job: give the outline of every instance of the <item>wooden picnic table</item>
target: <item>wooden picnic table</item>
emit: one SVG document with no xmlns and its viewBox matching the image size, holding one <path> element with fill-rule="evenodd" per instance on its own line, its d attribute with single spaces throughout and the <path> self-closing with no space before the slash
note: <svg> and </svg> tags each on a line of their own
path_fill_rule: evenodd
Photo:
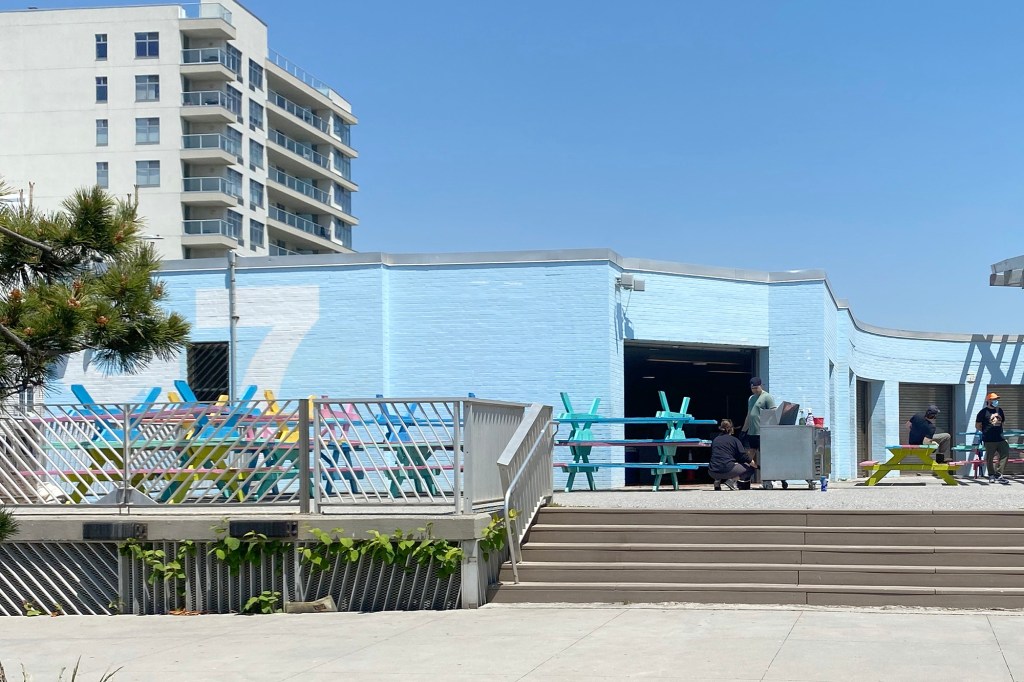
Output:
<svg viewBox="0 0 1024 682">
<path fill-rule="evenodd" d="M 869 460 L 860 463 L 860 466 L 867 467 L 871 472 L 865 485 L 872 486 L 878 484 L 889 472 L 928 472 L 943 480 L 946 485 L 958 485 L 957 481 L 951 475 L 958 465 L 953 463 L 936 463 L 932 457 L 937 448 L 937 444 L 917 445 L 908 445 L 903 444 L 885 446 L 892 456 L 886 461 Z M 917 458 L 918 463 L 905 462 L 909 458 Z"/>
<path fill-rule="evenodd" d="M 601 399 L 595 397 L 589 412 L 575 412 L 568 394 L 562 391 L 561 398 L 567 411 L 554 420 L 558 424 L 569 424 L 570 432 L 568 438 L 556 441 L 556 445 L 568 447 L 572 454 L 572 462 L 554 464 L 568 473 L 564 492 L 571 492 L 577 473 L 585 473 L 589 490 L 596 490 L 593 473 L 601 468 L 650 469 L 655 478 L 652 490 L 658 491 L 664 474 L 670 475 L 674 490 L 678 490 L 678 471 L 691 470 L 708 465 L 704 463 L 677 463 L 675 459 L 677 448 L 709 447 L 711 442 L 685 436 L 684 426 L 702 424 L 716 424 L 716 420 L 699 420 L 687 413 L 690 398 L 684 398 L 679 412 L 670 411 L 664 391 L 658 391 L 663 409 L 653 417 L 603 417 L 596 413 Z M 593 447 L 652 447 L 658 449 L 659 461 L 650 463 L 629 463 L 625 462 L 591 463 L 590 456 Z M 593 425 L 665 425 L 666 433 L 664 439 L 603 439 L 595 437 L 592 430 Z"/>
</svg>

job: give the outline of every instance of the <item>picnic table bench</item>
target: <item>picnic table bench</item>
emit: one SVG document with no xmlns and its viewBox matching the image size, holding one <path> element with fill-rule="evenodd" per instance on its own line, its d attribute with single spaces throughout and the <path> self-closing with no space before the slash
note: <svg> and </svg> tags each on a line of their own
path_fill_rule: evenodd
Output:
<svg viewBox="0 0 1024 682">
<path fill-rule="evenodd" d="M 679 412 L 670 412 L 665 391 L 658 391 L 663 409 L 654 417 L 602 417 L 596 413 L 601 399 L 595 397 L 589 412 L 574 412 L 568 393 L 561 392 L 561 399 L 567 411 L 559 415 L 555 422 L 570 425 L 570 433 L 567 439 L 556 440 L 555 445 L 569 448 L 572 454 L 572 462 L 555 462 L 554 467 L 568 473 L 564 492 L 571 492 L 577 473 L 585 473 L 590 490 L 596 490 L 593 473 L 603 468 L 648 469 L 655 478 L 652 489 L 658 492 L 663 476 L 670 475 L 674 490 L 678 490 L 678 472 L 686 470 L 695 470 L 701 467 L 707 467 L 707 463 L 686 462 L 677 463 L 675 459 L 677 448 L 710 447 L 710 441 L 687 437 L 682 426 L 692 424 L 716 424 L 716 420 L 697 420 L 686 412 L 690 399 L 685 397 Z M 591 427 L 596 424 L 601 425 L 666 425 L 666 436 L 661 439 L 633 439 L 595 438 Z M 590 462 L 590 455 L 593 447 L 621 447 L 658 448 L 659 462 Z"/>
<path fill-rule="evenodd" d="M 869 460 L 861 462 L 859 466 L 868 468 L 871 473 L 865 485 L 872 486 L 878 484 L 889 472 L 929 472 L 941 479 L 947 485 L 959 485 L 951 474 L 959 465 L 952 463 L 938 463 L 931 459 L 938 446 L 934 444 L 920 445 L 901 445 L 885 446 L 892 456 L 886 461 Z M 917 463 L 905 462 L 906 458 L 915 458 L 919 460 Z"/>
</svg>

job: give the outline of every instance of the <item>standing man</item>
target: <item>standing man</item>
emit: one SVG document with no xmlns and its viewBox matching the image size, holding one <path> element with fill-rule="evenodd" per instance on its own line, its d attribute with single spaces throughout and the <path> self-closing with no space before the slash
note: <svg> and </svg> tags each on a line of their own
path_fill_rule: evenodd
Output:
<svg viewBox="0 0 1024 682">
<path fill-rule="evenodd" d="M 923 414 L 919 413 L 912 416 L 907 423 L 909 430 L 909 445 L 919 445 L 935 443 L 937 447 L 935 457 L 936 463 L 944 463 L 951 450 L 951 435 L 947 433 L 935 433 L 936 429 L 935 421 L 940 411 L 936 405 L 929 405 Z"/>
<path fill-rule="evenodd" d="M 1009 445 L 1003 435 L 1003 426 L 1005 419 L 1004 411 L 998 407 L 1000 397 L 995 393 L 988 393 L 985 406 L 976 416 L 976 429 L 981 431 L 986 455 L 986 463 L 989 481 L 997 481 L 1001 483 L 1008 483 L 1002 473 L 1005 462 L 1009 456 Z"/>
<path fill-rule="evenodd" d="M 760 422 L 762 410 L 774 408 L 776 404 L 773 398 L 763 387 L 762 379 L 754 376 L 750 381 L 751 395 L 748 399 L 748 412 L 744 423 L 743 430 L 746 434 L 747 453 L 753 463 L 758 467 L 760 448 Z"/>
</svg>

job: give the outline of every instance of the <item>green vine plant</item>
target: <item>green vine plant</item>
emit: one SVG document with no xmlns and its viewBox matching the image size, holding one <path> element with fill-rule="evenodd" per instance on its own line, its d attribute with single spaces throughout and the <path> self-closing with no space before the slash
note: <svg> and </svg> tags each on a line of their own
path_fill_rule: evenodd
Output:
<svg viewBox="0 0 1024 682">
<path fill-rule="evenodd" d="M 513 521 L 519 516 L 519 511 L 515 509 L 510 509 L 507 517 L 502 517 L 496 513 L 492 515 L 490 522 L 483 532 L 483 536 L 480 541 L 480 547 L 485 561 L 489 560 L 489 556 L 491 552 L 500 552 L 505 548 L 507 539 L 507 525 L 509 521 Z"/>
<path fill-rule="evenodd" d="M 185 567 L 187 558 L 194 555 L 196 550 L 194 542 L 187 540 L 179 541 L 177 548 L 173 555 L 169 557 L 165 551 L 157 548 L 151 543 L 141 543 L 136 539 L 132 538 L 127 540 L 119 546 L 119 551 L 122 555 L 127 556 L 139 561 L 149 569 L 148 581 L 152 586 L 159 582 L 168 582 L 174 580 L 187 580 L 187 575 Z"/>
<path fill-rule="evenodd" d="M 30 617 L 35 617 L 44 615 L 44 612 L 37 607 L 34 602 L 28 600 L 24 600 L 22 606 L 25 616 Z"/>
<path fill-rule="evenodd" d="M 281 600 L 281 592 L 277 591 L 264 591 L 260 594 L 249 598 L 243 606 L 241 612 L 244 614 L 271 614 L 279 612 L 278 605 Z"/>
<path fill-rule="evenodd" d="M 328 533 L 316 528 L 309 529 L 316 541 L 300 551 L 300 562 L 314 571 L 319 572 L 329 569 L 339 560 L 346 563 L 354 563 L 364 556 L 388 565 L 399 565 L 410 571 L 413 563 L 424 566 L 434 562 L 438 576 L 442 578 L 449 577 L 458 569 L 465 554 L 458 544 L 452 544 L 445 540 L 433 537 L 432 528 L 430 524 L 407 534 L 398 528 L 391 534 L 384 534 L 374 530 L 368 531 L 370 539 L 360 540 L 343 536 L 343 529 L 337 527 Z"/>
<path fill-rule="evenodd" d="M 232 576 L 238 575 L 243 565 L 248 564 L 254 567 L 259 566 L 264 556 L 285 556 L 289 550 L 292 544 L 279 540 L 271 540 L 264 534 L 251 531 L 239 538 L 227 535 L 227 528 L 220 526 L 213 529 L 220 537 L 212 545 L 208 553 L 227 566 Z M 278 572 L 283 571 L 283 565 L 279 563 L 277 568 Z"/>
</svg>

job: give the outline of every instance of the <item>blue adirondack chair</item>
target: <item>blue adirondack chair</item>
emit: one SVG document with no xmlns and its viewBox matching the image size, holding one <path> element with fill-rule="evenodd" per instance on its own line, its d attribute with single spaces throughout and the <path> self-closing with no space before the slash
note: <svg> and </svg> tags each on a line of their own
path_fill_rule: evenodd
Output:
<svg viewBox="0 0 1024 682">
<path fill-rule="evenodd" d="M 95 432 L 91 440 L 103 442 L 107 444 L 118 443 L 123 443 L 125 439 L 124 423 L 125 419 L 122 411 L 118 409 L 112 410 L 100 405 L 83 385 L 74 384 L 69 387 L 80 404 L 76 411 L 83 416 L 97 418 L 94 422 Z M 130 414 L 138 414 L 148 412 L 161 393 L 159 386 L 151 389 L 141 404 L 137 405 Z M 129 436 L 134 439 L 140 436 L 138 429 L 133 427 Z"/>
</svg>

